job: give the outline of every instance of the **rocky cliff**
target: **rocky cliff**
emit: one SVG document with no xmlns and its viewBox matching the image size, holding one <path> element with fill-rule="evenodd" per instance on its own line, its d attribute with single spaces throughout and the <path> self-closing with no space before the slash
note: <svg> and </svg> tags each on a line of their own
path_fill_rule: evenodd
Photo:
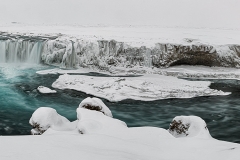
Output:
<svg viewBox="0 0 240 160">
<path fill-rule="evenodd" d="M 135 66 L 156 67 L 166 67 L 185 64 L 190 65 L 220 66 L 227 67 L 239 67 L 240 63 L 240 45 L 235 44 L 215 45 L 204 43 L 194 39 L 184 39 L 182 44 L 166 43 L 156 43 L 154 47 L 148 47 L 144 46 L 138 47 L 131 46 L 129 43 L 112 40 L 88 40 L 64 35 L 44 36 L 4 33 L 2 32 L 0 36 L 0 62 L 28 62 L 52 64 L 58 65 L 64 68 L 73 68 L 93 66 L 103 70 L 108 70 L 110 66 L 131 67 Z"/>
</svg>

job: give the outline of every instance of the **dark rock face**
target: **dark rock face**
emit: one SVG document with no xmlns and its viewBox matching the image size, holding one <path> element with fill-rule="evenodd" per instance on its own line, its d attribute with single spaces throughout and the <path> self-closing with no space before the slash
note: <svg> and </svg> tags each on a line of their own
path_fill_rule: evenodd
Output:
<svg viewBox="0 0 240 160">
<path fill-rule="evenodd" d="M 167 67 L 171 66 L 184 64 L 191 65 L 200 65 L 213 66 L 217 66 L 219 65 L 217 61 L 216 52 L 213 46 L 195 45 L 188 45 L 188 46 L 173 44 L 156 44 L 156 47 L 154 48 L 152 53 L 153 57 L 153 65 L 157 67 Z"/>
<path fill-rule="evenodd" d="M 100 50 L 98 55 L 113 56 L 115 60 L 121 64 L 123 60 L 127 65 L 125 66 L 146 66 L 151 67 L 149 66 L 160 67 L 167 67 L 177 65 L 194 65 L 215 66 L 234 67 L 238 67 L 240 63 L 240 46 L 236 45 L 227 45 L 223 47 L 223 50 L 218 51 L 214 46 L 198 43 L 192 43 L 184 45 L 182 44 L 158 43 L 152 48 L 148 48 L 144 46 L 138 47 L 132 47 L 123 43 L 124 42 L 109 41 L 103 40 L 105 41 L 99 41 L 99 46 L 104 47 Z M 109 65 L 115 64 L 113 59 Z M 124 59 L 119 60 L 119 57 L 124 57 Z"/>
</svg>

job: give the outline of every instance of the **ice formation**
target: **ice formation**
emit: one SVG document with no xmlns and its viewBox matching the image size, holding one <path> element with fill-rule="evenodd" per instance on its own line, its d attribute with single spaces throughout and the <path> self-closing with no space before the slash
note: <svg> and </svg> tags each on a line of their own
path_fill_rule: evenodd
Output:
<svg viewBox="0 0 240 160">
<path fill-rule="evenodd" d="M 54 90 L 50 90 L 52 89 L 42 86 L 40 86 L 37 88 L 39 92 L 44 94 L 47 93 L 56 93 L 56 91 Z"/>
<path fill-rule="evenodd" d="M 189 98 L 199 96 L 222 95 L 226 95 L 231 94 L 209 88 L 210 82 L 208 81 L 190 81 L 179 79 L 175 77 L 158 75 L 146 75 L 138 77 L 99 77 L 79 75 L 72 75 L 64 74 L 59 77 L 52 85 L 53 88 L 62 89 L 71 89 L 84 92 L 92 95 L 104 98 L 110 101 L 120 101 L 126 99 L 130 99 L 148 101 L 161 99 L 174 98 Z"/>
<path fill-rule="evenodd" d="M 121 67 L 130 68 L 134 66 L 155 67 L 166 67 L 184 64 L 193 65 L 218 66 L 231 67 L 239 67 L 240 61 L 239 54 L 240 56 L 240 45 L 234 44 L 230 44 L 222 45 L 205 43 L 195 39 L 185 38 L 182 43 L 164 42 L 157 42 L 159 43 L 152 42 L 156 46 L 135 46 L 130 43 L 113 40 L 104 40 L 100 39 L 96 40 L 78 37 L 74 37 L 65 35 L 57 34 L 51 36 L 31 34 L 14 34 L 3 32 L 0 35 L 0 62 L 24 62 L 54 64 L 58 65 L 64 68 L 93 67 L 103 70 L 108 70 L 112 67 Z"/>
</svg>

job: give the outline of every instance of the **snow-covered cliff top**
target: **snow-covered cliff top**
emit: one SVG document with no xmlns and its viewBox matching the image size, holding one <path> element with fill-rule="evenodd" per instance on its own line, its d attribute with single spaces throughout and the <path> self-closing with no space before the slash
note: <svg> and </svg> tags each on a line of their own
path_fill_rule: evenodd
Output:
<svg viewBox="0 0 240 160">
<path fill-rule="evenodd" d="M 65 34 L 71 36 L 85 38 L 89 40 L 100 40 L 102 39 L 109 40 L 113 39 L 120 42 L 127 42 L 133 46 L 141 46 L 143 45 L 149 47 L 153 46 L 156 43 L 173 43 L 182 44 L 189 43 L 188 41 L 189 39 L 203 43 L 215 45 L 234 44 L 240 44 L 240 29 L 216 28 L 191 28 L 171 27 L 149 26 L 101 26 L 103 25 L 95 26 L 73 25 L 33 25 L 17 23 L 6 23 L 4 24 L 0 24 L 0 31 L 4 32 L 21 33 L 27 33 L 56 35 L 60 33 Z"/>
</svg>

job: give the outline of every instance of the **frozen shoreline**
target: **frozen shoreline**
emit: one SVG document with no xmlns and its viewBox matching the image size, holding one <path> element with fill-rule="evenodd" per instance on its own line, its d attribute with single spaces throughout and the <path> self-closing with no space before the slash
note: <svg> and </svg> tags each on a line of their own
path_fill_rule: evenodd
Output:
<svg viewBox="0 0 240 160">
<path fill-rule="evenodd" d="M 0 159 L 12 160 L 17 158 L 26 160 L 35 159 L 56 159 L 60 160 L 71 159 L 78 157 L 82 159 L 104 159 L 110 160 L 115 159 L 120 160 L 131 159 L 152 160 L 165 159 L 174 160 L 178 159 L 191 160 L 201 160 L 205 159 L 218 160 L 239 160 L 240 151 L 240 146 L 239 144 L 222 141 L 217 140 L 211 137 L 205 122 L 200 117 L 192 116 L 178 116 L 174 118 L 170 125 L 168 130 L 156 127 L 127 127 L 124 122 L 111 117 L 111 111 L 99 100 L 88 98 L 81 102 L 77 110 L 77 114 L 78 120 L 70 122 L 64 117 L 58 114 L 54 109 L 46 107 L 41 107 L 34 112 L 29 122 L 33 126 L 32 133 L 39 133 L 43 135 L 39 136 L 26 136 L 0 137 L 1 142 L 0 146 L 1 152 Z M 98 110 L 98 107 L 102 108 L 102 111 Z"/>
</svg>

